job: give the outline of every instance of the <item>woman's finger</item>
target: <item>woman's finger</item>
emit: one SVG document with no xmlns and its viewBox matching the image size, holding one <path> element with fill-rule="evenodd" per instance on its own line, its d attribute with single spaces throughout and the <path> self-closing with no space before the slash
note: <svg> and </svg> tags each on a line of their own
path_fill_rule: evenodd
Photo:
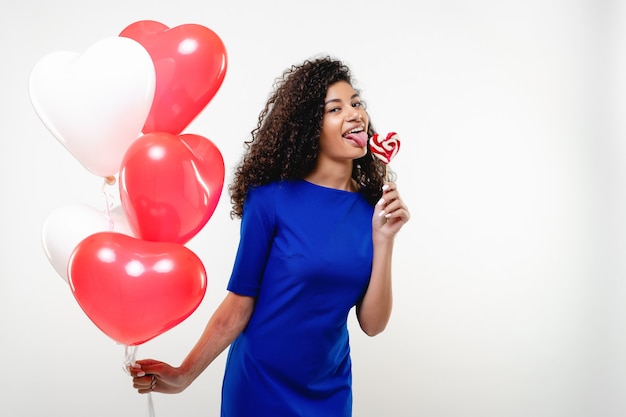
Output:
<svg viewBox="0 0 626 417">
<path fill-rule="evenodd" d="M 133 378 L 133 388 L 137 389 L 139 393 L 145 393 L 153 391 L 156 385 L 156 377 L 153 375 L 146 375 L 142 377 L 137 377 Z"/>
</svg>

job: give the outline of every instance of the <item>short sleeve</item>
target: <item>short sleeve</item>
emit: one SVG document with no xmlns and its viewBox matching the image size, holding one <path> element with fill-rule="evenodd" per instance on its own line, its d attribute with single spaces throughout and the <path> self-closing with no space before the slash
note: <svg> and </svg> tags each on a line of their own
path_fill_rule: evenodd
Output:
<svg viewBox="0 0 626 417">
<path fill-rule="evenodd" d="M 275 206 L 274 189 L 272 185 L 256 187 L 248 191 L 244 204 L 240 230 L 240 240 L 233 268 L 227 289 L 232 292 L 242 295 L 251 296 L 257 296 L 260 287 L 275 233 Z"/>
</svg>

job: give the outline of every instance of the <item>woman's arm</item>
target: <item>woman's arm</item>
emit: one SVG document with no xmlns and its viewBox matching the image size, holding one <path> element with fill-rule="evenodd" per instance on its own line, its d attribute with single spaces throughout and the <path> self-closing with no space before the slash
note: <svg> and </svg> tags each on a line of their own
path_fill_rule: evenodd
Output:
<svg viewBox="0 0 626 417">
<path fill-rule="evenodd" d="M 384 330 L 389 320 L 391 314 L 393 301 L 392 292 L 392 259 L 394 240 L 397 233 L 410 218 L 409 212 L 400 197 L 395 184 L 390 182 L 383 187 L 383 196 L 377 204 L 372 218 L 373 258 L 372 271 L 368 288 L 363 298 L 357 306 L 356 311 L 360 326 L 364 332 L 370 336 L 375 336 Z"/>
<path fill-rule="evenodd" d="M 173 367 L 163 362 L 152 360 L 145 360 L 137 361 L 137 365 L 130 370 L 133 377 L 133 385 L 141 394 L 153 391 L 165 393 L 179 393 L 188 387 L 208 366 L 234 340 L 247 325 L 254 309 L 255 299 L 251 297 L 239 295 L 229 292 L 212 316 L 198 341 L 179 367 Z"/>
</svg>

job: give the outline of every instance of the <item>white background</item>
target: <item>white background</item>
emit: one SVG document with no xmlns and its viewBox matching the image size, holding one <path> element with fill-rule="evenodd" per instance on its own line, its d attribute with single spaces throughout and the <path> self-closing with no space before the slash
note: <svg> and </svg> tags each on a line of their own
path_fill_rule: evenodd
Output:
<svg viewBox="0 0 626 417">
<path fill-rule="evenodd" d="M 145 416 L 148 399 L 135 393 L 122 367 L 124 350 L 91 324 L 42 251 L 41 232 L 44 219 L 58 206 L 82 202 L 103 209 L 102 180 L 85 170 L 43 126 L 30 104 L 27 85 L 31 69 L 42 56 L 61 49 L 81 52 L 104 37 L 115 36 L 132 22 L 153 19 L 172 27 L 187 23 L 203 24 L 218 33 L 228 49 L 229 69 L 219 93 L 184 132 L 204 135 L 217 144 L 225 159 L 228 181 L 275 78 L 289 65 L 323 52 L 339 57 L 351 66 L 377 129 L 401 133 L 403 147 L 392 164 L 413 218 L 397 238 L 394 268 L 395 310 L 387 331 L 373 339 L 361 334 L 351 317 L 355 405 L 355 416 L 609 417 L 626 415 L 626 307 L 625 264 L 624 191 L 626 186 L 624 133 L 625 12 L 623 3 L 591 0 L 465 1 L 444 0 L 328 1 L 152 1 L 4 0 L 0 9 L 0 242 L 0 415 L 9 417 L 60 416 Z M 238 222 L 228 218 L 230 206 L 226 191 L 208 225 L 186 245 L 202 258 L 209 273 L 209 290 L 200 308 L 181 325 L 139 347 L 138 357 L 153 357 L 178 364 L 196 340 L 224 293 L 238 239 Z M 185 392 L 176 396 L 154 395 L 156 416 L 218 416 L 224 354 Z"/>
</svg>

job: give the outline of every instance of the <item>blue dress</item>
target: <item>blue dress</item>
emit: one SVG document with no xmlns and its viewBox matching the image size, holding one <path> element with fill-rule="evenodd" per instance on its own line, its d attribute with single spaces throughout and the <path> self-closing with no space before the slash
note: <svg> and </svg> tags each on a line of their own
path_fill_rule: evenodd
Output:
<svg viewBox="0 0 626 417">
<path fill-rule="evenodd" d="M 241 226 L 241 238 L 228 290 L 238 294 L 256 297 L 255 309 L 247 327 L 230 346 L 223 383 L 221 416 L 226 417 L 286 417 L 319 416 L 350 417 L 352 411 L 351 366 L 347 321 L 348 313 L 366 292 L 371 272 L 373 248 L 371 220 L 374 209 L 361 194 L 319 186 L 303 180 L 274 183 L 249 190 L 245 203 Z"/>
</svg>

